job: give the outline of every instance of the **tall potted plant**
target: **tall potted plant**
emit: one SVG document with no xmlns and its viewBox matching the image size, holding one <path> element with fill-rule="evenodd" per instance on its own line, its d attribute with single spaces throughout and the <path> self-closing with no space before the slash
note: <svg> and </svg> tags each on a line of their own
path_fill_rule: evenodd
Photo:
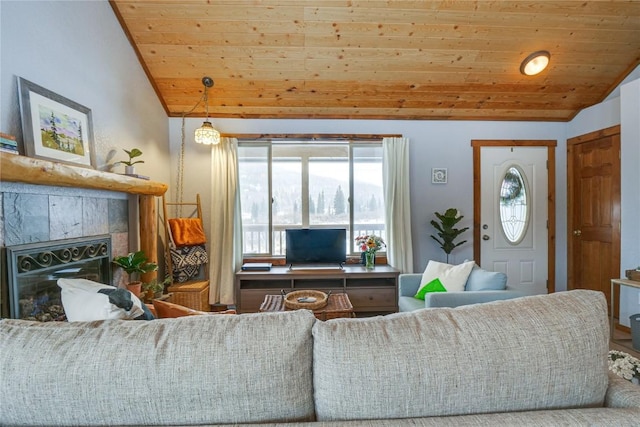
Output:
<svg viewBox="0 0 640 427">
<path fill-rule="evenodd" d="M 449 255 L 454 248 L 466 243 L 466 240 L 456 243 L 454 242 L 457 237 L 469 229 L 469 227 L 459 229 L 454 227 L 464 216 L 458 216 L 458 210 L 454 208 L 448 208 L 444 214 L 436 212 L 434 213 L 440 222 L 431 219 L 431 224 L 437 231 L 437 237 L 431 234 L 431 238 L 440 244 L 440 246 L 446 254 L 446 261 L 449 262 Z"/>
<path fill-rule="evenodd" d="M 126 287 L 135 295 L 139 297 L 141 293 L 142 282 L 137 279 L 138 275 L 147 273 L 158 270 L 158 265 L 152 262 L 148 262 L 148 259 L 143 251 L 136 251 L 123 256 L 114 257 L 113 263 L 123 269 L 129 275 L 129 282 Z"/>
</svg>

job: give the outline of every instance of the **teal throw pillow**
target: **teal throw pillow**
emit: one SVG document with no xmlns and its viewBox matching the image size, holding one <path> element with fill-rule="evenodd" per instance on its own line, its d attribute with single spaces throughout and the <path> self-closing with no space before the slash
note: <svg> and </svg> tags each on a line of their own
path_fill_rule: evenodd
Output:
<svg viewBox="0 0 640 427">
<path fill-rule="evenodd" d="M 421 287 L 414 297 L 421 300 L 425 300 L 425 295 L 430 292 L 447 292 L 446 289 L 438 278 L 436 278 L 425 285 Z"/>
<path fill-rule="evenodd" d="M 506 290 L 507 277 L 505 273 L 499 272 L 488 271 L 476 266 L 475 265 L 469 276 L 465 286 L 465 291 L 474 291 L 497 290 Z"/>
</svg>

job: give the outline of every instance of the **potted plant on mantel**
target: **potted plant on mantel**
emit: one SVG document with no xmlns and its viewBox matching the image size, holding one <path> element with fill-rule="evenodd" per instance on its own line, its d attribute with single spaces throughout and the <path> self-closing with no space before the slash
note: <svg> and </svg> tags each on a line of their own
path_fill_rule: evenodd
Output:
<svg viewBox="0 0 640 427">
<path fill-rule="evenodd" d="M 134 165 L 138 163 L 144 163 L 144 160 L 139 160 L 133 161 L 133 159 L 138 157 L 143 154 L 140 149 L 134 148 L 132 150 L 128 150 L 124 149 L 123 150 L 129 157 L 129 161 L 120 161 L 116 163 L 125 164 L 125 175 L 135 175 L 135 169 Z"/>
<path fill-rule="evenodd" d="M 142 282 L 136 279 L 138 275 L 155 271 L 158 269 L 158 265 L 152 262 L 148 262 L 148 259 L 143 251 L 136 251 L 123 256 L 118 256 L 114 258 L 113 263 L 123 269 L 129 275 L 129 282 L 127 285 L 127 289 L 131 291 L 135 296 L 139 297 L 141 293 Z"/>
</svg>

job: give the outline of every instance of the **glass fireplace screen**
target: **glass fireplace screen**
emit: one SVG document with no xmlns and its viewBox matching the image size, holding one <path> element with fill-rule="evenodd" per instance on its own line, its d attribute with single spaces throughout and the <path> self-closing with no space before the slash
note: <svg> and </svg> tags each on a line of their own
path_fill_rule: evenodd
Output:
<svg viewBox="0 0 640 427">
<path fill-rule="evenodd" d="M 105 284 L 111 284 L 111 240 L 109 235 L 89 238 L 73 239 L 7 247 L 8 294 L 11 318 L 42 321 L 66 320 L 61 300 L 61 291 L 56 282 L 61 278 L 82 278 Z"/>
</svg>

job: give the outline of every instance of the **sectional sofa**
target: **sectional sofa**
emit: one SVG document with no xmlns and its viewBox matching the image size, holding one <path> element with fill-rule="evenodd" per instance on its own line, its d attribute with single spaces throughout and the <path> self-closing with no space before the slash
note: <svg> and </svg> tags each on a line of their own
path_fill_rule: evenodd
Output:
<svg viewBox="0 0 640 427">
<path fill-rule="evenodd" d="M 593 291 L 578 290 L 548 295 L 526 297 L 456 308 L 439 308 L 367 318 L 319 321 L 307 310 L 222 316 L 191 316 L 173 319 L 43 323 L 7 319 L 0 321 L 0 425 L 86 425 L 225 425 L 368 426 L 534 426 L 546 425 L 637 426 L 640 419 L 640 387 L 608 373 L 607 354 L 609 349 L 607 307 L 603 294 Z"/>
</svg>

